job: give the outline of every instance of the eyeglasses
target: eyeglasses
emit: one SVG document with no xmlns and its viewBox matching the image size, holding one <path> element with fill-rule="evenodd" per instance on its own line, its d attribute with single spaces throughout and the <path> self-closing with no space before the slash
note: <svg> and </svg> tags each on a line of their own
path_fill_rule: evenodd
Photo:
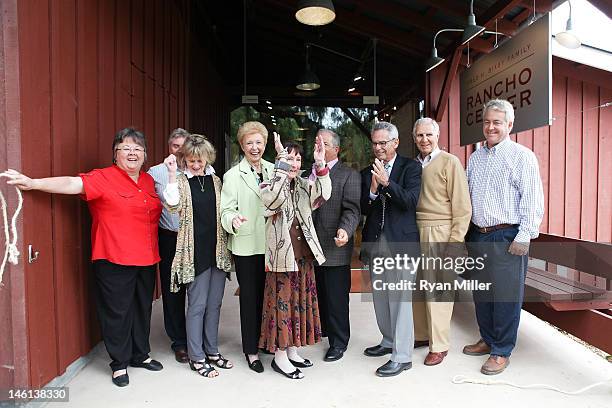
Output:
<svg viewBox="0 0 612 408">
<path fill-rule="evenodd" d="M 387 144 L 388 143 L 393 141 L 397 139 L 391 139 L 389 140 L 377 142 L 372 141 L 371 143 L 374 148 L 378 147 L 385 148 Z"/>
<path fill-rule="evenodd" d="M 119 147 L 114 150 L 119 151 L 121 151 L 126 154 L 133 152 L 140 154 L 138 153 L 142 153 L 146 150 L 143 147 L 139 146 L 122 146 L 124 147 Z"/>
</svg>

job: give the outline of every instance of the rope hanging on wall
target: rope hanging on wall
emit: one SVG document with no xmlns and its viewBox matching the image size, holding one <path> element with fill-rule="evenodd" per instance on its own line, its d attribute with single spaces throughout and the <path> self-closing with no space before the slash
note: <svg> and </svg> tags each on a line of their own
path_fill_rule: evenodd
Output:
<svg viewBox="0 0 612 408">
<path fill-rule="evenodd" d="M 21 191 L 17 188 L 16 188 L 18 199 L 18 205 L 12 217 L 11 216 L 10 231 L 9 229 L 9 225 L 7 209 L 7 204 L 4 196 L 0 190 L 0 200 L 4 227 L 5 245 L 5 250 L 3 260 L 0 266 L 0 287 L 3 286 L 2 280 L 7 261 L 14 265 L 18 265 L 18 258 L 20 254 L 17 248 L 17 241 L 18 237 L 16 224 L 17 218 L 21 211 L 23 202 Z"/>
</svg>

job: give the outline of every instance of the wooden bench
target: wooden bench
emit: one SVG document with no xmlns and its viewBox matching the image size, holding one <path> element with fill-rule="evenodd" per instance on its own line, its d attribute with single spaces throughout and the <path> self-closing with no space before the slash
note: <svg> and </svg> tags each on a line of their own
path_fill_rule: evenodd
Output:
<svg viewBox="0 0 612 408">
<path fill-rule="evenodd" d="M 525 289 L 525 301 L 523 309 L 600 349 L 612 354 L 612 283 L 612 244 L 598 243 L 562 237 L 549 234 L 540 234 L 539 238 L 533 241 L 530 250 L 531 262 L 526 276 Z"/>
<path fill-rule="evenodd" d="M 543 261 L 536 266 L 530 263 L 526 277 L 525 298 L 527 302 L 542 302 L 557 311 L 572 310 L 605 309 L 612 309 L 612 245 L 608 244 L 591 242 L 545 234 L 541 234 L 539 238 L 533 241 L 530 250 L 530 257 Z M 565 270 L 567 276 L 561 276 L 561 270 Z"/>
<path fill-rule="evenodd" d="M 546 305 L 558 311 L 571 310 L 604 309 L 612 308 L 612 291 L 587 284 L 571 279 L 537 268 L 529 266 L 527 273 L 525 284 L 525 302 L 540 301 L 546 303 Z"/>
</svg>

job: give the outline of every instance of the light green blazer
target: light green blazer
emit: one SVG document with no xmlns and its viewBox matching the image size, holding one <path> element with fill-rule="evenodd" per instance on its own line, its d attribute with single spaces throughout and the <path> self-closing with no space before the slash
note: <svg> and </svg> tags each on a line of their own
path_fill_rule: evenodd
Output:
<svg viewBox="0 0 612 408">
<path fill-rule="evenodd" d="M 223 185 L 221 195 L 221 225 L 229 233 L 228 248 L 234 255 L 247 256 L 265 253 L 265 245 L 266 241 L 265 230 L 264 208 L 260 196 L 260 188 L 257 182 L 255 174 L 247 160 L 243 158 L 240 163 L 226 172 L 223 178 Z M 274 172 L 274 164 L 262 159 L 261 164 L 263 181 L 268 181 Z M 232 220 L 239 212 L 248 220 L 236 231 L 232 225 Z"/>
</svg>

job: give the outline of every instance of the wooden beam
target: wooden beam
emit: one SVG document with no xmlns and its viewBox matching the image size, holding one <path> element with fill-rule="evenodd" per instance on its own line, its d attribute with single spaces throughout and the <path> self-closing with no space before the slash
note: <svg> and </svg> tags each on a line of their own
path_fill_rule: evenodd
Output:
<svg viewBox="0 0 612 408">
<path fill-rule="evenodd" d="M 550 1 L 545 1 L 537 0 L 535 3 L 535 11 L 539 13 L 546 13 L 551 10 L 552 6 L 552 2 L 549 0 Z M 520 5 L 529 9 L 529 10 L 533 10 L 534 1 L 532 0 L 521 0 L 519 4 Z"/>
<path fill-rule="evenodd" d="M 496 31 L 500 32 L 509 36 L 514 35 L 517 31 L 519 27 L 519 23 L 514 22 L 514 20 L 511 21 L 504 18 L 497 19 L 497 30 L 496 29 L 496 25 L 495 20 L 491 21 L 490 23 L 485 26 L 488 31 Z M 522 22 L 524 19 L 518 21 Z"/>
<path fill-rule="evenodd" d="M 393 28 L 387 24 L 360 15 L 355 13 L 348 13 L 345 12 L 337 14 L 335 24 L 344 29 L 360 35 L 364 35 L 371 38 L 376 37 L 382 42 L 388 45 L 410 54 L 422 57 L 429 54 L 430 48 L 424 43 L 420 37 L 412 35 L 405 31 Z"/>
<path fill-rule="evenodd" d="M 527 8 L 525 8 L 525 9 L 513 18 L 512 21 L 513 23 L 517 24 L 517 26 L 525 21 L 529 18 L 531 17 L 532 13 L 533 13 L 531 9 Z"/>
<path fill-rule="evenodd" d="M 589 0 L 590 3 L 602 12 L 609 18 L 612 19 L 612 5 L 609 0 Z"/>
<path fill-rule="evenodd" d="M 374 12 L 379 13 L 390 19 L 395 20 L 399 22 L 406 23 L 408 27 L 415 27 L 428 32 L 435 33 L 445 26 L 440 21 L 414 11 L 413 11 L 406 7 L 393 2 L 383 1 L 374 2 L 363 0 L 355 0 L 353 1 L 357 6 L 359 11 Z"/>
<path fill-rule="evenodd" d="M 418 2 L 422 3 L 443 11 L 456 17 L 460 17 L 464 18 L 466 23 L 469 12 L 469 3 L 461 4 L 456 1 L 448 0 L 418 0 Z M 475 9 L 475 12 L 479 11 Z"/>
<path fill-rule="evenodd" d="M 471 48 L 479 52 L 484 53 L 490 53 L 493 49 L 493 44 L 492 44 L 487 40 L 478 37 L 473 39 L 469 42 L 470 49 Z"/>
<path fill-rule="evenodd" d="M 441 95 L 436 109 L 435 118 L 436 122 L 441 122 L 447 105 L 448 105 L 448 100 L 453 82 L 456 75 L 458 66 L 461 59 L 462 51 L 460 48 L 457 48 L 454 53 L 451 61 L 449 67 L 444 83 Z"/>
</svg>

